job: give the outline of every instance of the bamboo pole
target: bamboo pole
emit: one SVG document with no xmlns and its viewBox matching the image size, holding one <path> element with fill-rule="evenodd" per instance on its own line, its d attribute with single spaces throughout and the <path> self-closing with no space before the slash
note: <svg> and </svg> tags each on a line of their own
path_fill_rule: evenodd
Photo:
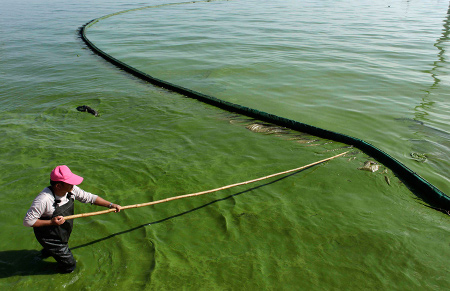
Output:
<svg viewBox="0 0 450 291">
<path fill-rule="evenodd" d="M 213 189 L 200 192 L 171 197 L 164 199 L 145 203 L 139 204 L 130 205 L 121 207 L 121 210 L 136 208 L 154 205 L 179 199 L 191 197 L 198 196 L 227 189 L 234 187 L 248 184 L 256 182 L 281 175 L 290 173 L 302 170 L 313 166 L 336 158 L 340 156 L 345 155 L 348 151 L 319 161 L 304 166 L 281 172 L 251 180 L 234 184 L 229 185 L 218 188 Z M 68 220 L 77 218 L 86 217 L 104 214 L 116 211 L 113 209 L 109 209 L 107 210 L 78 214 L 64 217 L 65 220 Z"/>
</svg>

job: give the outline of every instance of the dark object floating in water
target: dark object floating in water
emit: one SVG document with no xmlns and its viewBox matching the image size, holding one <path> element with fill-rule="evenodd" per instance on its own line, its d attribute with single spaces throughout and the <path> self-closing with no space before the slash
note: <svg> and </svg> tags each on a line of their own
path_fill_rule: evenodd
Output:
<svg viewBox="0 0 450 291">
<path fill-rule="evenodd" d="M 384 176 L 385 178 L 386 183 L 390 186 L 391 184 L 390 180 L 388 176 Z"/>
<path fill-rule="evenodd" d="M 86 105 L 82 105 L 84 106 L 78 106 L 77 109 L 78 111 L 91 113 L 92 114 L 96 117 L 100 116 L 99 115 L 97 111 Z"/>
</svg>

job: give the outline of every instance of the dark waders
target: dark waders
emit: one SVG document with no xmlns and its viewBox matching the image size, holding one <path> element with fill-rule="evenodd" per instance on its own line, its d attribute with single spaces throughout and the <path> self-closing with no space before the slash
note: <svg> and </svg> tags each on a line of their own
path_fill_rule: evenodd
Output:
<svg viewBox="0 0 450 291">
<path fill-rule="evenodd" d="M 68 246 L 69 237 L 72 231 L 73 224 L 73 220 L 69 220 L 61 225 L 55 225 L 40 227 L 35 227 L 33 228 L 36 238 L 43 247 L 43 255 L 53 256 L 58 263 L 61 272 L 65 273 L 72 272 L 76 266 L 76 262 Z M 61 207 L 57 205 L 60 200 L 53 194 L 55 197 L 55 202 L 54 204 L 55 210 L 52 217 L 74 215 L 74 201 L 72 193 L 67 193 L 69 202 L 61 206 Z M 46 219 L 45 217 L 40 219 Z"/>
</svg>

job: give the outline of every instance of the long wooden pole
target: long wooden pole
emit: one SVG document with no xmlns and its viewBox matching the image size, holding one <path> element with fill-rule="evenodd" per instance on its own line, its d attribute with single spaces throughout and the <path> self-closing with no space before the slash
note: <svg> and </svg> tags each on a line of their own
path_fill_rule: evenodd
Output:
<svg viewBox="0 0 450 291">
<path fill-rule="evenodd" d="M 273 174 L 255 179 L 247 181 L 229 185 L 218 188 L 213 189 L 195 193 L 182 195 L 145 203 L 139 204 L 130 205 L 121 207 L 121 210 L 143 207 L 157 204 L 171 201 L 179 199 L 191 197 L 198 196 L 227 189 L 234 187 L 248 184 L 256 182 L 277 176 L 294 172 L 311 167 L 318 164 L 331 160 L 348 153 L 348 151 L 310 164 L 304 166 L 289 170 Z M 66 221 L 67 220 L 84 217 L 99 215 L 108 213 L 116 211 L 113 209 L 108 209 L 108 210 L 72 215 L 64 217 Z"/>
</svg>

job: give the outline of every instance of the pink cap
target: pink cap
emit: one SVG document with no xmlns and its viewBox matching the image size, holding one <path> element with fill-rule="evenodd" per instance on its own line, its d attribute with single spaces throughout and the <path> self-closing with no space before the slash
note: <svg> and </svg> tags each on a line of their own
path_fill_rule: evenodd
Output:
<svg viewBox="0 0 450 291">
<path fill-rule="evenodd" d="M 69 168 L 65 165 L 62 165 L 58 166 L 52 171 L 50 176 L 50 180 L 55 181 L 61 181 L 67 183 L 67 184 L 76 185 L 80 184 L 83 180 L 83 177 L 73 174 Z"/>
</svg>

